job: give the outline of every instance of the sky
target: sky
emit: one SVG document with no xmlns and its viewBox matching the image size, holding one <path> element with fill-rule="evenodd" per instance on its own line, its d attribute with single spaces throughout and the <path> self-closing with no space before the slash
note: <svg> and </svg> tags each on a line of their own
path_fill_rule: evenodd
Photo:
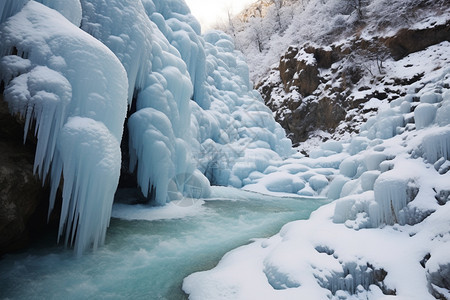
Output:
<svg viewBox="0 0 450 300">
<path fill-rule="evenodd" d="M 256 2 L 256 0 L 185 0 L 187 4 L 190 8 L 193 15 L 198 19 L 202 26 L 202 31 L 210 29 L 215 23 L 220 22 L 226 22 L 228 17 L 227 16 L 227 12 L 229 11 L 233 14 L 237 13 L 253 2 Z"/>
</svg>

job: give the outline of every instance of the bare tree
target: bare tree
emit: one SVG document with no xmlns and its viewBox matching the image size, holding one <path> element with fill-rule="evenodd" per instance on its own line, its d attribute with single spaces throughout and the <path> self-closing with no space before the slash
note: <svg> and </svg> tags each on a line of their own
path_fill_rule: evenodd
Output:
<svg viewBox="0 0 450 300">
<path fill-rule="evenodd" d="M 274 6 L 275 18 L 277 26 L 277 31 L 281 31 L 283 26 L 282 25 L 281 14 L 281 10 L 284 5 L 284 0 L 272 0 L 272 2 Z"/>
<path fill-rule="evenodd" d="M 263 40 L 264 35 L 262 23 L 262 18 L 258 17 L 251 17 L 250 21 L 249 22 L 253 36 L 253 38 L 255 41 L 259 52 L 262 52 L 264 47 L 263 46 Z"/>
<path fill-rule="evenodd" d="M 364 0 L 346 0 L 348 6 L 354 10 L 356 10 L 358 17 L 360 20 L 363 19 L 363 6 L 364 6 L 366 1 Z"/>
<path fill-rule="evenodd" d="M 230 7 L 227 11 L 228 25 L 229 32 L 230 32 L 234 40 L 236 37 L 236 29 L 234 24 L 232 15 Z"/>
</svg>

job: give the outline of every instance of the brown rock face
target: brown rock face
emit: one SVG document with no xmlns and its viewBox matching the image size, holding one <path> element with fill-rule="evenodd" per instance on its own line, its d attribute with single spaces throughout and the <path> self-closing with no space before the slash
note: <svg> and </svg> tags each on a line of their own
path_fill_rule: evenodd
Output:
<svg viewBox="0 0 450 300">
<path fill-rule="evenodd" d="M 446 24 L 420 30 L 403 29 L 398 32 L 395 36 L 385 39 L 384 42 L 386 46 L 390 51 L 393 58 L 398 60 L 408 55 L 408 54 L 423 50 L 430 46 L 446 41 L 450 41 L 450 20 Z"/>
<path fill-rule="evenodd" d="M 279 74 L 279 83 L 270 80 L 264 81 L 257 87 L 261 93 L 266 103 L 272 110 L 276 112 L 275 117 L 286 131 L 294 144 L 308 139 L 310 133 L 316 130 L 333 131 L 346 116 L 346 111 L 342 104 L 343 100 L 341 96 L 334 98 L 323 96 L 313 95 L 323 80 L 320 76 L 319 68 L 329 68 L 335 62 L 341 59 L 344 55 L 340 48 L 334 48 L 330 51 L 310 46 L 301 49 L 294 47 L 290 47 L 284 56 L 280 60 L 279 68 L 271 71 Z M 284 98 L 281 102 L 272 100 L 277 99 L 283 94 L 291 92 L 294 90 L 300 94 L 297 99 Z M 337 92 L 339 95 L 343 95 L 344 87 Z M 344 80 L 344 86 L 346 85 L 346 80 Z"/>
<path fill-rule="evenodd" d="M 320 83 L 318 67 L 316 62 L 312 63 L 298 56 L 299 52 L 299 48 L 290 47 L 284 56 L 281 57 L 279 66 L 280 76 L 284 86 L 285 92 L 289 92 L 294 86 L 303 96 L 307 96 L 314 92 Z"/>
<path fill-rule="evenodd" d="M 0 256 L 5 253 L 20 249 L 26 245 L 30 239 L 30 232 L 37 228 L 35 224 L 30 224 L 30 220 L 36 216 L 36 211 L 41 209 L 42 205 L 46 206 L 48 202 L 48 193 L 39 180 L 33 173 L 33 166 L 35 149 L 35 145 L 31 142 L 23 143 L 23 125 L 14 117 L 9 114 L 7 104 L 0 95 L 0 197 Z M 35 228 L 30 231 L 30 226 Z M 45 215 L 43 219 L 45 223 Z"/>
<path fill-rule="evenodd" d="M 342 57 L 343 55 L 340 48 L 332 47 L 331 46 L 332 51 L 328 51 L 322 48 L 317 48 L 310 46 L 308 46 L 304 49 L 306 53 L 308 53 L 313 54 L 315 59 L 317 63 L 318 68 L 330 68 L 334 62 L 335 62 L 339 61 Z"/>
<path fill-rule="evenodd" d="M 348 118 L 347 111 L 362 108 L 364 103 L 372 98 L 392 100 L 395 95 L 400 96 L 398 91 L 376 91 L 360 99 L 348 98 L 353 88 L 357 87 L 362 77 L 369 76 L 373 80 L 382 80 L 385 75 L 383 71 L 383 62 L 390 57 L 398 60 L 412 53 L 423 50 L 430 46 L 446 41 L 450 41 L 450 20 L 446 24 L 418 30 L 408 29 L 399 30 L 393 37 L 376 37 L 366 40 L 356 35 L 348 39 L 348 43 L 341 45 L 334 44 L 328 47 L 319 47 L 306 44 L 302 47 L 289 47 L 286 53 L 281 58 L 278 68 L 272 70 L 256 87 L 260 92 L 266 104 L 275 114 L 275 118 L 283 127 L 294 145 L 306 141 L 314 131 L 321 130 L 333 133 L 342 121 Z M 393 79 L 397 85 L 410 84 L 422 78 L 423 74 L 416 74 L 411 78 Z M 379 69 L 373 71 L 366 62 L 370 62 Z"/>
<path fill-rule="evenodd" d="M 285 125 L 290 133 L 295 137 L 297 141 L 303 141 L 309 138 L 310 133 L 316 130 L 320 130 L 329 131 L 337 127 L 341 121 L 346 117 L 346 110 L 338 103 L 329 98 L 323 98 L 319 101 L 307 102 L 301 105 L 291 114 L 285 119 Z"/>
</svg>

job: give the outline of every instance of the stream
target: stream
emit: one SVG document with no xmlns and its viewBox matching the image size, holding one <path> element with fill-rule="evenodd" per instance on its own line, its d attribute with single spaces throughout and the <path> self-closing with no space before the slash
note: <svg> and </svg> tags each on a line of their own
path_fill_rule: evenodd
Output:
<svg viewBox="0 0 450 300">
<path fill-rule="evenodd" d="M 56 237 L 50 237 L 22 253 L 6 255 L 0 262 L 0 299 L 171 299 L 188 299 L 181 289 L 183 278 L 194 272 L 213 268 L 225 253 L 235 248 L 249 243 L 255 238 L 265 238 L 277 233 L 284 224 L 293 220 L 307 219 L 312 211 L 329 201 L 325 199 L 312 199 L 267 196 L 235 189 L 214 187 L 212 198 L 167 205 L 163 207 L 151 207 L 143 205 L 114 204 L 113 215 L 104 246 L 77 258 L 70 249 L 55 244 Z"/>
</svg>

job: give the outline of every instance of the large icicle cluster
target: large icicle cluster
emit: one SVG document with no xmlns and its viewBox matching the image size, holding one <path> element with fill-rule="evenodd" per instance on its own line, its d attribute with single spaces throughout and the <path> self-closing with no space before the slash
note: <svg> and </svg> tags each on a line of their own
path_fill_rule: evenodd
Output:
<svg viewBox="0 0 450 300">
<path fill-rule="evenodd" d="M 138 183 L 144 196 L 154 199 L 156 203 L 161 205 L 171 200 L 168 196 L 170 181 L 179 174 L 193 175 L 195 167 L 192 161 L 190 147 L 191 136 L 189 131 L 190 123 L 190 100 L 193 93 L 193 88 L 187 68 L 177 49 L 170 44 L 163 32 L 168 36 L 173 34 L 152 1 L 114 1 L 108 2 L 83 0 L 82 4 L 86 12 L 84 16 L 82 28 L 106 44 L 119 58 L 127 71 L 129 83 L 128 96 L 130 107 L 134 96 L 136 111 L 130 116 L 128 124 L 129 129 L 130 169 L 137 168 Z M 114 19 L 115 25 L 111 27 L 110 20 Z M 167 13 L 168 7 L 159 7 Z M 174 193 L 181 187 L 175 187 Z M 183 13 L 190 12 L 186 9 Z M 207 188 L 203 187 L 207 193 Z"/>
<path fill-rule="evenodd" d="M 198 182 L 205 182 L 202 172 L 215 184 L 243 186 L 243 181 L 252 170 L 264 171 L 270 160 L 280 161 L 290 150 L 290 143 L 280 126 L 276 123 L 258 95 L 251 89 L 248 77 L 248 67 L 227 36 L 217 32 L 208 34 L 204 37 L 200 36 L 200 26 L 190 13 L 186 5 L 180 1 L 113 1 L 107 4 L 98 1 L 82 0 L 85 11 L 82 28 L 106 44 L 121 59 L 129 76 L 129 102 L 135 97 L 137 111 L 129 118 L 131 169 L 137 166 L 138 182 L 144 195 L 153 198 L 158 205 L 179 197 L 176 192 L 183 192 L 185 180 L 194 178 Z M 208 188 L 202 184 L 199 188 L 203 191 L 199 196 L 207 196 Z M 111 27 L 110 20 L 114 18 L 119 26 Z M 118 10 L 124 11 L 121 15 L 115 16 Z M 255 151 L 262 147 L 262 152 Z"/>
<path fill-rule="evenodd" d="M 62 174 L 64 179 L 63 204 L 60 221 L 59 236 L 66 233 L 66 242 L 75 243 L 75 252 L 80 253 L 91 245 L 95 247 L 103 242 L 106 228 L 109 223 L 112 202 L 120 173 L 120 146 L 123 124 L 126 114 L 126 94 L 127 86 L 126 73 L 116 56 L 103 44 L 78 28 L 56 11 L 31 0 L 17 13 L 2 23 L 0 28 L 1 46 L 1 76 L 5 86 L 4 95 L 12 114 L 19 114 L 26 120 L 25 137 L 34 120 L 34 129 L 38 140 L 35 158 L 35 170 L 44 182 L 50 173 L 52 190 L 50 211 L 53 207 L 55 195 Z M 10 6 L 15 6 L 14 1 L 9 1 Z M 6 6 L 6 11 L 12 10 Z"/>
<path fill-rule="evenodd" d="M 309 220 L 289 223 L 277 235 L 234 250 L 226 255 L 216 268 L 209 271 L 194 273 L 185 279 L 183 289 L 194 299 L 292 299 L 296 298 L 327 299 L 375 299 L 395 297 L 407 299 L 447 299 L 450 294 L 448 278 L 450 262 L 450 124 L 449 120 L 450 88 L 450 69 L 434 67 L 430 61 L 442 67 L 450 61 L 448 41 L 396 62 L 389 62 L 388 70 L 395 76 L 402 76 L 407 68 L 426 73 L 421 80 L 405 87 L 406 95 L 380 105 L 380 111 L 363 125 L 359 134 L 345 142 L 327 142 L 307 158 L 298 158 L 299 165 L 287 164 L 273 171 L 279 173 L 286 168 L 296 175 L 302 162 L 305 170 L 296 177 L 304 180 L 309 172 L 308 186 L 317 188 L 321 172 L 332 183 L 322 188 L 322 194 L 337 200 L 313 213 Z M 264 183 L 267 189 L 273 189 L 266 176 L 261 178 L 258 184 Z M 285 178 L 279 178 L 279 183 L 296 182 L 285 173 Z M 313 168 L 316 175 L 311 171 L 304 166 Z M 293 158 L 286 161 L 296 162 Z"/>
</svg>

